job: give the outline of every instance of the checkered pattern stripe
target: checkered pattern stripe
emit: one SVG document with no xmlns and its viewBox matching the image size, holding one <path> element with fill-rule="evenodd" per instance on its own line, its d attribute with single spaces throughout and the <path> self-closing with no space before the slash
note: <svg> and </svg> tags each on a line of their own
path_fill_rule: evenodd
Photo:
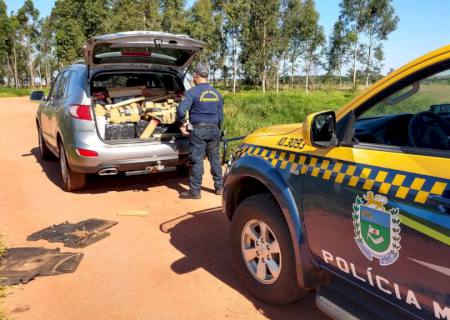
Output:
<svg viewBox="0 0 450 320">
<path fill-rule="evenodd" d="M 258 157 L 270 162 L 273 167 L 282 170 L 287 170 L 292 174 L 298 175 L 303 174 L 360 189 L 374 192 L 380 194 L 422 204 L 426 203 L 430 194 L 441 195 L 450 185 L 448 180 L 401 171 L 384 168 L 348 162 L 334 159 L 318 157 L 285 151 L 247 145 L 242 147 L 236 152 L 235 157 L 238 158 L 245 155 Z"/>
</svg>

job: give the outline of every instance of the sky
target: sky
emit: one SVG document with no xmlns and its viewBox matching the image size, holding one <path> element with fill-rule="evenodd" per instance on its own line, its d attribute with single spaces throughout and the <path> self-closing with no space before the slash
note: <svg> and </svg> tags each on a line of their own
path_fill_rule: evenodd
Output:
<svg viewBox="0 0 450 320">
<path fill-rule="evenodd" d="M 383 43 L 385 55 L 384 68 L 385 72 L 389 70 L 398 68 L 410 61 L 428 52 L 441 47 L 450 43 L 450 21 L 449 17 L 450 9 L 450 0 L 393 0 L 393 4 L 396 13 L 400 20 L 396 30 L 390 34 L 388 40 Z M 316 0 L 316 7 L 320 15 L 320 22 L 324 27 L 328 39 L 328 37 L 339 14 L 339 0 Z M 35 6 L 39 9 L 41 16 L 45 16 L 49 14 L 54 3 L 54 0 L 34 0 Z M 24 0 L 6 0 L 9 12 L 13 10 L 15 11 L 23 5 Z M 187 0 L 188 5 L 192 4 L 194 0 Z"/>
</svg>

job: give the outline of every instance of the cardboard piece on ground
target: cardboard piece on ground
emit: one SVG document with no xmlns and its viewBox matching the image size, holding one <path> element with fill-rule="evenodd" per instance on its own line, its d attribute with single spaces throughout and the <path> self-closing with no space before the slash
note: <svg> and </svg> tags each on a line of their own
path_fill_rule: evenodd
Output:
<svg viewBox="0 0 450 320">
<path fill-rule="evenodd" d="M 136 216 L 143 217 L 148 216 L 149 213 L 148 210 L 122 210 L 118 212 L 118 216 Z"/>
</svg>

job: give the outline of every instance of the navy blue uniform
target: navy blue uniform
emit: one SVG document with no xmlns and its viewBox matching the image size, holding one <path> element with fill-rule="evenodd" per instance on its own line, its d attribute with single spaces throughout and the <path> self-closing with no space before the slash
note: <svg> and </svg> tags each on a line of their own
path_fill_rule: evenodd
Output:
<svg viewBox="0 0 450 320">
<path fill-rule="evenodd" d="M 220 93 L 208 83 L 203 83 L 197 85 L 186 92 L 178 109 L 178 117 L 181 121 L 185 119 L 186 113 L 189 110 L 189 119 L 192 124 L 197 124 L 204 123 L 221 125 L 223 121 L 223 99 Z"/>
<path fill-rule="evenodd" d="M 180 122 L 186 119 L 186 112 L 189 112 L 189 119 L 193 127 L 189 137 L 190 145 L 190 160 L 192 164 L 192 168 L 189 183 L 191 194 L 200 194 L 203 172 L 204 174 L 203 161 L 206 153 L 211 166 L 211 173 L 213 177 L 215 189 L 221 190 L 223 182 L 219 151 L 221 134 L 221 128 L 223 121 L 223 100 L 221 94 L 208 83 L 203 83 L 197 85 L 186 92 L 178 109 L 178 118 Z"/>
</svg>

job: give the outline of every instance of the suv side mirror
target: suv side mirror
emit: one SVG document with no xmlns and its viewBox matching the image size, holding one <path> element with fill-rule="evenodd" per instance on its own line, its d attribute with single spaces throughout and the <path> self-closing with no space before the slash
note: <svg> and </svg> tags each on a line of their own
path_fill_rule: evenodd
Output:
<svg viewBox="0 0 450 320">
<path fill-rule="evenodd" d="M 30 95 L 30 100 L 33 101 L 41 101 L 45 99 L 45 95 L 44 91 L 32 91 Z"/>
<path fill-rule="evenodd" d="M 330 146 L 335 144 L 336 140 L 336 122 L 335 115 L 334 111 L 325 111 L 323 112 L 315 113 L 308 116 L 304 121 L 302 130 L 304 142 L 309 145 L 321 148 L 326 148 Z"/>
</svg>

